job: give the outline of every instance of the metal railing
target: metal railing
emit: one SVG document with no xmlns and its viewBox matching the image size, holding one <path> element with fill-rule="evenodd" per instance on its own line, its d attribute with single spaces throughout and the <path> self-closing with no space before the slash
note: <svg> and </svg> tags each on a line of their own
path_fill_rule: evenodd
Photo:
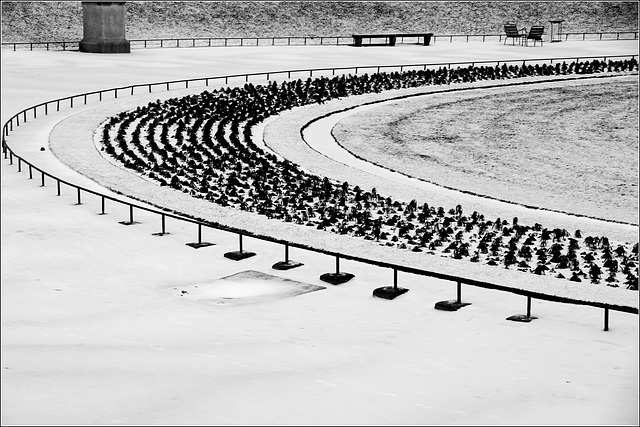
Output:
<svg viewBox="0 0 640 427">
<path fill-rule="evenodd" d="M 129 206 L 129 221 L 122 224 L 134 224 L 134 209 L 156 214 L 161 216 L 161 233 L 165 234 L 166 217 L 194 224 L 198 229 L 198 242 L 193 245 L 201 245 L 202 227 L 207 227 L 238 234 L 241 253 L 243 236 L 283 245 L 285 250 L 285 261 L 288 261 L 289 246 L 336 257 L 336 273 L 339 273 L 339 260 L 346 259 L 394 270 L 394 288 L 397 288 L 397 272 L 401 271 L 417 275 L 432 277 L 457 283 L 457 302 L 461 302 L 461 284 L 513 293 L 527 297 L 527 316 L 530 316 L 532 298 L 549 301 L 580 305 L 586 305 L 604 309 L 604 330 L 609 330 L 609 310 L 638 314 L 638 307 L 618 305 L 591 301 L 585 301 L 514 288 L 479 280 L 375 260 L 371 260 L 363 257 L 313 247 L 308 245 L 270 236 L 262 235 L 227 225 L 192 217 L 187 214 L 175 213 L 163 208 L 152 207 L 127 201 L 71 183 L 43 170 L 15 153 L 7 144 L 6 139 L 13 130 L 14 122 L 16 127 L 28 121 L 28 112 L 36 120 L 39 110 L 46 115 L 55 106 L 56 111 L 60 111 L 61 103 L 67 103 L 73 109 L 79 99 L 86 105 L 90 96 L 101 101 L 111 93 L 117 99 L 119 93 L 128 93 L 133 96 L 136 89 L 144 88 L 151 94 L 154 87 L 170 90 L 179 84 L 187 90 L 192 82 L 204 82 L 207 87 L 210 82 L 223 81 L 228 84 L 229 80 L 240 78 L 247 82 L 250 76 L 263 76 L 268 80 L 275 75 L 287 75 L 290 79 L 292 74 L 304 73 L 311 77 L 314 73 L 331 71 L 334 76 L 337 71 L 357 71 L 392 69 L 406 69 L 463 66 L 482 64 L 500 65 L 506 63 L 524 64 L 528 63 L 563 61 L 574 61 L 578 62 L 582 59 L 593 59 L 634 58 L 638 55 L 620 55 L 603 57 L 575 57 L 496 61 L 470 61 L 450 63 L 412 64 L 377 66 L 361 66 L 287 70 L 195 78 L 125 86 L 73 95 L 41 103 L 18 112 L 3 124 L 2 133 L 2 148 L 5 159 L 12 165 L 16 159 L 18 172 L 22 172 L 23 167 L 28 167 L 29 179 L 34 179 L 34 171 L 40 175 L 42 187 L 46 186 L 46 178 L 56 183 L 57 192 L 60 196 L 62 183 L 76 191 L 78 204 L 81 204 L 82 192 L 99 197 L 101 201 L 101 213 L 105 214 L 106 200 Z"/>
<path fill-rule="evenodd" d="M 133 39 L 129 40 L 131 48 L 220 47 L 261 46 L 344 46 L 354 45 L 352 36 L 292 36 L 290 37 L 206 37 Z M 586 41 L 597 40 L 638 40 L 638 31 L 616 31 L 614 32 L 577 32 L 563 33 L 558 36 L 566 40 L 582 40 Z M 15 51 L 19 48 L 28 50 L 41 49 L 49 50 L 53 49 L 72 50 L 79 50 L 79 41 L 47 41 L 45 42 L 4 42 L 1 46 L 11 48 Z M 505 37 L 504 33 L 498 34 L 481 34 L 477 35 L 463 34 L 437 35 L 432 36 L 431 43 L 435 43 L 440 39 L 450 42 L 459 41 L 469 42 L 474 40 L 483 42 L 494 41 L 502 42 Z M 407 37 L 399 36 L 397 40 L 398 44 L 418 44 L 418 37 Z"/>
<path fill-rule="evenodd" d="M 617 31 L 615 32 L 601 32 L 597 33 L 581 32 L 575 32 L 563 33 L 558 36 L 565 36 L 565 41 L 569 39 L 570 36 L 572 40 L 584 40 L 582 41 L 591 40 L 638 40 L 638 31 Z"/>
</svg>

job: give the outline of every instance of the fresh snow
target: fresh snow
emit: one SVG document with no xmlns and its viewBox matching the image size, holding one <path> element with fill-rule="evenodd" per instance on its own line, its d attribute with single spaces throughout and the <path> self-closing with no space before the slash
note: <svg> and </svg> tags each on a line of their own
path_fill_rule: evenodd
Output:
<svg viewBox="0 0 640 427">
<path fill-rule="evenodd" d="M 100 215 L 100 199 L 85 194 L 77 207 L 75 191 L 63 185 L 60 197 L 51 179 L 41 188 L 38 173 L 29 181 L 28 172 L 2 161 L 2 424 L 318 425 L 323 424 L 505 424 L 633 424 L 638 424 L 638 315 L 610 312 L 610 331 L 602 331 L 603 309 L 533 300 L 531 323 L 506 322 L 505 317 L 526 311 L 526 297 L 463 285 L 462 300 L 473 304 L 453 313 L 433 310 L 434 302 L 456 298 L 455 283 L 398 273 L 398 285 L 411 291 L 391 301 L 371 297 L 372 289 L 393 284 L 393 271 L 343 260 L 340 269 L 355 274 L 355 279 L 337 287 L 319 281 L 319 276 L 336 268 L 332 257 L 291 248 L 290 258 L 305 265 L 289 271 L 274 271 L 272 264 L 283 259 L 283 247 L 246 237 L 244 247 L 258 255 L 235 263 L 222 255 L 239 247 L 237 235 L 205 228 L 202 238 L 216 245 L 195 249 L 184 244 L 198 239 L 195 225 L 169 220 L 167 236 L 154 236 L 161 226 L 157 215 L 136 212 L 137 225 L 123 226 L 117 222 L 128 219 L 128 208 L 107 202 L 107 215 Z M 357 49 L 345 47 L 286 48 L 164 49 L 136 50 L 129 55 L 94 55 L 75 52 L 2 52 L 2 120 L 31 105 L 62 96 L 136 83 L 246 72 L 384 63 L 388 64 L 538 57 L 638 54 L 637 43 L 631 42 L 565 42 L 536 49 L 490 43 L 461 43 Z M 101 186 L 59 162 L 48 143 L 49 133 L 88 133 L 86 144 L 92 146 L 92 132 L 108 104 L 92 103 L 26 122 L 7 137 L 8 144 L 32 163 L 77 184 L 97 189 Z M 360 256 L 368 249 L 354 239 L 308 237 L 289 224 L 274 224 L 220 208 L 192 206 L 197 213 L 223 223 L 252 225 L 261 234 L 286 232 L 289 239 L 311 239 L 315 246 L 355 250 Z M 131 190 L 140 179 L 126 171 L 106 177 Z M 68 129 L 71 115 L 90 115 L 84 128 Z M 184 199 L 160 192 L 164 206 L 183 207 Z M 144 96 L 123 96 L 111 108 L 139 102 Z M 437 262 L 455 272 L 457 266 L 442 259 Z M 65 146 L 59 139 L 54 148 L 58 156 Z M 177 90 L 161 96 L 180 96 Z"/>
</svg>

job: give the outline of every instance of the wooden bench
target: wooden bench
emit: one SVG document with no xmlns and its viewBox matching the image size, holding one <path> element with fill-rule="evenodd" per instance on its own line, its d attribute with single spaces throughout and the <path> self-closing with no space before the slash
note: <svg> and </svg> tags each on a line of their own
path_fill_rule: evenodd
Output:
<svg viewBox="0 0 640 427">
<path fill-rule="evenodd" d="M 418 44 L 420 38 L 423 38 L 423 44 L 424 46 L 428 46 L 434 34 L 432 33 L 402 33 L 400 34 L 396 34 L 397 37 L 417 37 L 418 39 Z"/>
<path fill-rule="evenodd" d="M 352 36 L 354 40 L 354 46 L 360 47 L 364 45 L 363 43 L 363 39 L 369 39 L 369 43 L 366 45 L 384 45 L 395 46 L 398 37 L 412 37 L 423 38 L 423 45 L 428 46 L 434 33 L 399 33 L 397 34 L 353 34 Z M 372 39 L 384 39 L 384 42 L 378 43 L 372 43 Z"/>
</svg>

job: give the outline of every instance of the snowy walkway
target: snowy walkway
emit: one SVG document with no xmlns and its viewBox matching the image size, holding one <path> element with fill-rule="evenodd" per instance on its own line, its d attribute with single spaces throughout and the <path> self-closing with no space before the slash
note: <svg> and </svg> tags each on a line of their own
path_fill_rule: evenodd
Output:
<svg viewBox="0 0 640 427">
<path fill-rule="evenodd" d="M 99 215 L 99 201 L 86 199 L 79 207 L 71 190 L 57 197 L 54 185 L 42 187 L 6 160 L 2 162 L 2 336 L 2 423 L 44 425 L 154 425 L 421 425 L 638 424 L 638 315 L 611 312 L 611 331 L 602 332 L 602 309 L 538 301 L 533 302 L 534 323 L 505 322 L 505 317 L 525 311 L 525 297 L 464 286 L 462 299 L 473 304 L 453 314 L 432 309 L 435 302 L 455 297 L 455 284 L 401 273 L 398 284 L 411 290 L 393 302 L 370 297 L 374 288 L 393 283 L 392 271 L 351 262 L 340 265 L 357 277 L 345 285 L 290 296 L 291 288 L 257 286 L 232 294 L 226 292 L 229 278 L 250 269 L 309 285 L 324 286 L 318 276 L 335 268 L 332 257 L 292 249 L 291 257 L 305 266 L 279 273 L 270 266 L 283 258 L 282 247 L 247 238 L 246 247 L 259 255 L 240 263 L 223 258 L 225 252 L 237 249 L 237 235 L 205 229 L 203 239 L 217 244 L 196 250 L 184 244 L 195 240 L 197 230 L 170 220 L 168 236 L 152 236 L 160 228 L 158 217 L 140 214 L 140 224 L 128 227 L 117 223 L 129 215 L 125 207 L 108 206 L 108 215 Z M 21 109 L 61 96 L 135 83 L 268 70 L 387 63 L 455 61 L 461 59 L 517 59 L 524 55 L 550 55 L 637 53 L 637 42 L 551 43 L 540 50 L 496 44 L 436 43 L 429 47 L 367 48 L 206 48 L 135 51 L 129 56 L 91 55 L 68 52 L 2 52 L 2 121 Z M 34 147 L 24 147 L 30 161 L 85 185 L 98 185 L 59 162 L 50 150 L 38 151 L 57 122 L 76 113 L 90 114 L 95 105 L 31 122 L 6 138 L 11 146 L 30 141 Z M 243 297 L 270 296 L 280 292 L 287 296 L 242 305 Z M 238 304 L 216 304 L 224 298 L 236 297 Z"/>
</svg>

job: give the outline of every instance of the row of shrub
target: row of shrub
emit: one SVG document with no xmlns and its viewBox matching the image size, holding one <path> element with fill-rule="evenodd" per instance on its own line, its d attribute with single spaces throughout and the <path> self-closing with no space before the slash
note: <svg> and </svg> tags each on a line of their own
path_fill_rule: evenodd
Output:
<svg viewBox="0 0 640 427">
<path fill-rule="evenodd" d="M 251 128 L 269 116 L 291 108 L 348 96 L 429 85 L 444 85 L 482 80 L 513 79 L 522 77 L 596 73 L 637 73 L 638 62 L 633 58 L 627 60 L 591 61 L 534 65 L 428 69 L 427 70 L 311 78 L 257 85 L 250 83 L 238 87 L 207 91 L 200 94 L 154 102 L 110 118 L 102 129 L 103 150 L 126 166 L 159 183 L 198 198 L 232 208 L 250 211 L 266 217 L 366 239 L 380 245 L 517 269 L 536 274 L 551 274 L 574 281 L 588 280 L 616 287 L 624 284 L 627 288 L 638 290 L 637 242 L 633 247 L 611 241 L 605 236 L 583 236 L 579 229 L 572 232 L 558 228 L 521 224 L 517 218 L 488 220 L 480 212 L 465 214 L 461 205 L 449 208 L 432 206 L 426 201 L 403 201 L 349 184 L 309 174 L 296 165 L 258 147 L 251 139 Z"/>
</svg>

